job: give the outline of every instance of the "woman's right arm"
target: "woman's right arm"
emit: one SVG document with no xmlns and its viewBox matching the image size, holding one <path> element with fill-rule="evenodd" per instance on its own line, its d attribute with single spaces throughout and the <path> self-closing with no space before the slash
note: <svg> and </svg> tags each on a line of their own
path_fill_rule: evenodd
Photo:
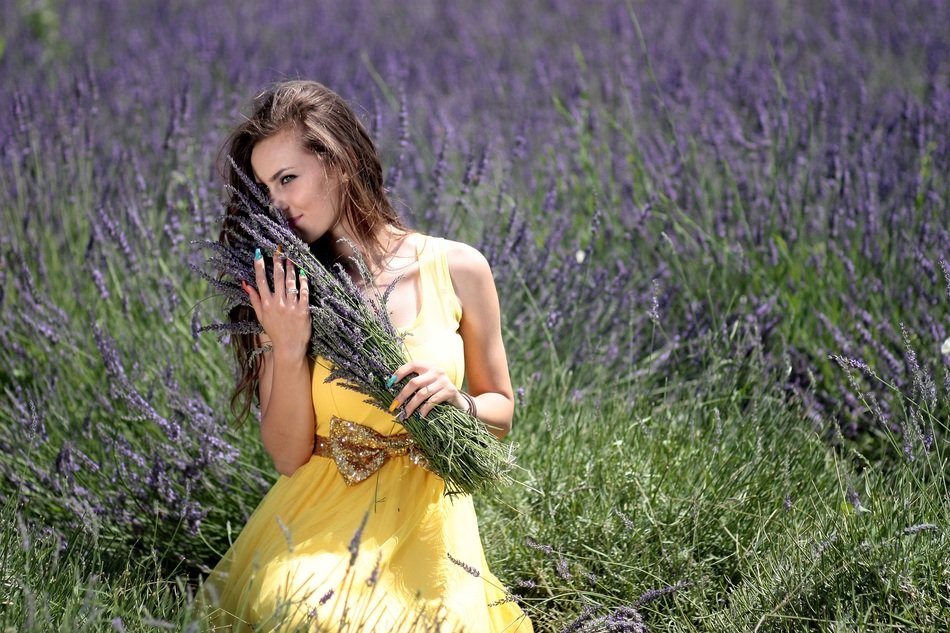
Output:
<svg viewBox="0 0 950 633">
<path fill-rule="evenodd" d="M 265 449 L 271 457 L 276 470 L 281 474 L 289 476 L 309 460 L 313 452 L 315 420 L 312 400 L 310 367 L 307 358 L 294 355 L 283 355 L 273 350 L 263 353 L 259 377 L 259 394 L 261 406 L 261 437 Z M 261 335 L 262 344 L 270 338 L 265 335 Z"/>
<path fill-rule="evenodd" d="M 313 451 L 315 422 L 311 391 L 310 365 L 306 355 L 311 331 L 308 296 L 309 288 L 305 277 L 301 277 L 299 295 L 287 294 L 287 288 L 296 286 L 293 263 L 288 260 L 285 273 L 283 261 L 278 257 L 274 257 L 274 292 L 270 291 L 266 278 L 263 259 L 255 260 L 257 289 L 246 286 L 255 313 L 264 330 L 260 337 L 261 344 L 270 343 L 271 349 L 263 354 L 259 374 L 259 393 L 261 408 L 261 437 L 265 449 L 271 457 L 277 471 L 284 475 L 290 476 L 311 458 Z"/>
</svg>

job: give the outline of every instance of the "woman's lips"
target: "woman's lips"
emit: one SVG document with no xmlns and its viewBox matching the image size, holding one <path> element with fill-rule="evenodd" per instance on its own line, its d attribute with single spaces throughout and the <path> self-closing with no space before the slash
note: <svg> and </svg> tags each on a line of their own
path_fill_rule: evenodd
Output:
<svg viewBox="0 0 950 633">
<path fill-rule="evenodd" d="M 294 228 L 299 220 L 302 218 L 302 215 L 299 215 L 288 219 L 288 223 L 291 228 Z"/>
</svg>

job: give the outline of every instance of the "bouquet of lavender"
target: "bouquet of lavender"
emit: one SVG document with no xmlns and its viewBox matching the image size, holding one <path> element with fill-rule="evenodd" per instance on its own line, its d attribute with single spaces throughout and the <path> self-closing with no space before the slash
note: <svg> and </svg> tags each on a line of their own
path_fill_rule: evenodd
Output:
<svg viewBox="0 0 950 633">
<path fill-rule="evenodd" d="M 293 233 L 283 215 L 270 206 L 253 183 L 246 180 L 254 200 L 234 189 L 234 194 L 240 202 L 242 213 L 230 216 L 225 228 L 228 242 L 205 240 L 193 242 L 211 251 L 205 263 L 217 272 L 217 276 L 198 267 L 193 268 L 225 297 L 227 312 L 238 305 L 250 305 L 248 296 L 241 288 L 241 281 L 256 286 L 253 254 L 256 248 L 273 254 L 279 248 L 308 277 L 312 332 L 309 356 L 328 360 L 332 366 L 327 382 L 339 379 L 343 385 L 368 396 L 367 402 L 388 412 L 402 385 L 386 386 L 387 378 L 408 359 L 400 337 L 391 322 L 385 307 L 392 285 L 384 293 L 366 296 L 339 263 L 329 270 L 312 254 L 308 246 Z M 451 405 L 437 404 L 424 420 L 414 415 L 400 422 L 426 458 L 429 469 L 445 480 L 447 494 L 480 492 L 510 481 L 509 472 L 513 464 L 512 453 L 474 417 Z M 257 320 L 232 323 L 215 323 L 197 329 L 240 334 L 259 333 L 263 330 Z M 354 261 L 363 279 L 371 281 L 370 272 L 354 247 Z M 375 288 L 375 284 L 367 283 L 366 288 Z"/>
</svg>

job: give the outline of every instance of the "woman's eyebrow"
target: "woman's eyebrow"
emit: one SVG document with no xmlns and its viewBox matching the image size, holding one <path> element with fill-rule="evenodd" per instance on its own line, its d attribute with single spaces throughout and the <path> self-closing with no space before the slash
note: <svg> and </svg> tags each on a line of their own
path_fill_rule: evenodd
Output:
<svg viewBox="0 0 950 633">
<path fill-rule="evenodd" d="M 277 180 L 280 176 L 282 174 L 286 171 L 290 170 L 292 168 L 290 167 L 284 167 L 280 169 L 271 177 L 270 182 Z"/>
</svg>

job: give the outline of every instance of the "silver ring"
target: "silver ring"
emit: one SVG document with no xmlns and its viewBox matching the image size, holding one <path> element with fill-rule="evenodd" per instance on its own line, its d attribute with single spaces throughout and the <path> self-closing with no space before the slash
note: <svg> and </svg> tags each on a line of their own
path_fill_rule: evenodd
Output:
<svg viewBox="0 0 950 633">
<path fill-rule="evenodd" d="M 288 295 L 294 296 L 298 295 L 299 292 L 297 288 L 288 288 L 286 292 L 287 292 Z"/>
</svg>

